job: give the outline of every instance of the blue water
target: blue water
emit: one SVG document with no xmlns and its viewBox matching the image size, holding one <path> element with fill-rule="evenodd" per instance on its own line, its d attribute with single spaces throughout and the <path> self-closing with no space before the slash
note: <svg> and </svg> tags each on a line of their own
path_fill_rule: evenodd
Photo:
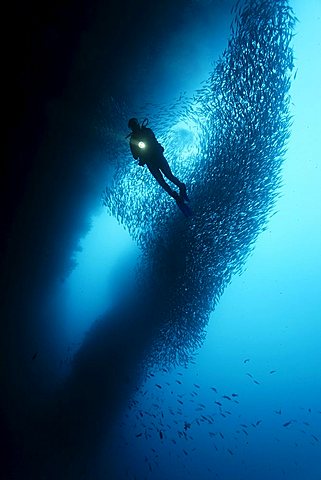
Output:
<svg viewBox="0 0 321 480">
<path fill-rule="evenodd" d="M 9 268 L 8 323 L 4 323 L 4 396 L 2 408 L 6 419 L 6 442 L 11 462 L 11 478 L 78 479 L 255 479 L 321 480 L 321 274 L 321 244 L 319 122 L 321 103 L 319 91 L 321 40 L 321 3 L 317 0 L 309 1 L 309 8 L 296 0 L 289 2 L 298 20 L 293 29 L 294 68 L 291 72 L 289 112 L 291 116 L 290 134 L 279 170 L 281 183 L 275 176 L 261 191 L 259 224 L 249 223 L 246 231 L 232 230 L 240 242 L 235 244 L 232 234 L 226 247 L 206 244 L 207 224 L 215 231 L 221 211 L 210 199 L 197 162 L 204 144 L 203 129 L 192 114 L 186 118 L 180 98 L 199 109 L 200 98 L 193 98 L 202 88 L 228 44 L 233 2 L 194 2 L 176 26 L 155 46 L 155 57 L 146 76 L 143 58 L 131 82 L 142 82 L 132 105 L 125 94 L 110 105 L 108 90 L 95 126 L 101 149 L 90 143 L 83 160 L 79 154 L 81 172 L 73 185 L 67 170 L 56 191 L 57 199 L 38 242 L 31 236 L 36 253 L 21 267 L 14 264 Z M 186 220 L 145 171 L 127 162 L 126 119 L 131 107 L 156 122 L 172 166 L 189 181 L 194 218 Z M 211 264 L 216 266 L 201 302 L 192 292 L 201 292 L 199 278 L 191 276 L 190 264 L 198 274 L 210 271 Z M 32 198 L 16 223 L 20 231 L 39 209 L 39 218 L 45 217 Z M 197 219 L 206 201 L 198 191 L 202 187 L 212 216 L 210 222 Z M 180 259 L 187 255 L 188 276 L 182 279 Z M 204 253 L 204 245 L 213 257 L 197 263 Z M 101 125 L 101 118 L 114 129 L 110 135 Z M 198 231 L 204 235 L 197 243 L 192 236 Z M 162 238 L 166 254 L 157 252 Z M 111 191 L 104 206 L 104 187 Z M 247 219 L 258 216 L 248 207 Z M 252 204 L 239 200 L 243 209 Z M 25 258 L 20 242 L 19 258 Z M 61 232 L 55 233 L 54 225 L 60 226 Z M 202 250 L 197 258 L 196 251 L 201 244 Z M 144 45 L 143 55 L 151 54 Z M 245 165 L 244 179 L 250 172 Z M 41 155 L 50 157 L 46 148 Z M 216 252 L 224 252 L 223 261 Z"/>
</svg>

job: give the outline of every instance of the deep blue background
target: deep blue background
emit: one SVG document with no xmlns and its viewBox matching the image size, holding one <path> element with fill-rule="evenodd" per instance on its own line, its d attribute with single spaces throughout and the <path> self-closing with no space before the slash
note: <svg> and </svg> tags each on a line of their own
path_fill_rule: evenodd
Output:
<svg viewBox="0 0 321 480">
<path fill-rule="evenodd" d="M 1 317 L 2 450 L 7 461 L 5 478 L 28 478 L 28 469 L 41 464 L 41 438 L 46 424 L 53 437 L 53 424 L 60 412 L 46 407 L 39 427 L 28 421 L 51 400 L 70 367 L 70 361 L 86 329 L 124 290 L 123 278 L 135 262 L 139 253 L 127 235 L 101 211 L 101 195 L 109 175 L 109 159 L 96 131 L 102 99 L 111 95 L 126 102 L 167 101 L 183 92 L 196 90 L 227 43 L 231 1 L 201 2 L 85 2 L 58 2 L 40 7 L 35 4 L 13 3 L 4 16 L 10 26 L 5 57 L 5 111 L 6 147 L 2 227 L 2 286 L 4 313 Z M 317 60 L 320 50 L 320 3 L 315 0 L 308 10 L 296 1 L 293 6 L 300 21 L 295 46 L 298 73 L 292 90 L 294 123 L 284 170 L 284 186 L 277 207 L 279 211 L 261 237 L 243 275 L 234 279 L 211 318 L 206 343 L 189 369 L 153 374 L 145 385 L 138 384 L 137 401 L 114 426 L 114 451 L 108 438 L 104 440 L 88 426 L 89 445 L 82 444 L 85 460 L 78 478 L 112 478 L 106 474 L 112 467 L 114 478 L 145 478 L 232 478 L 319 479 L 321 430 L 320 327 L 320 164 L 318 122 L 319 100 L 317 80 L 321 75 Z M 134 379 L 122 390 L 116 380 L 110 381 L 110 420 L 117 402 L 126 404 Z M 214 442 L 208 422 L 195 423 L 203 408 L 190 402 L 196 390 L 200 403 L 206 405 L 205 415 L 217 414 L 216 434 Z M 178 438 L 173 429 L 184 431 L 184 420 L 194 422 L 187 431 L 193 439 Z M 219 391 L 215 397 L 230 413 L 223 417 L 214 401 L 212 385 Z M 83 248 L 77 271 L 71 261 L 80 242 Z M 221 397 L 237 392 L 240 403 L 230 407 L 230 401 Z M 75 380 L 76 391 L 90 390 L 81 378 Z M 66 460 L 77 461 L 77 454 L 66 448 Z M 67 468 L 55 475 L 69 479 Z M 248 436 L 240 429 L 240 423 L 247 424 Z M 87 235 L 94 215 L 91 242 Z M 77 436 L 77 416 L 71 423 Z M 121 359 L 125 352 L 115 352 L 115 359 Z M 170 414 L 179 406 L 183 413 Z M 166 443 L 160 437 L 159 430 L 164 431 Z M 261 383 L 255 384 L 247 372 Z M 93 350 L 99 343 L 93 338 Z M 106 292 L 103 302 L 99 292 Z M 282 425 L 291 419 L 289 428 Z M 146 428 L 152 437 L 145 437 Z"/>
</svg>

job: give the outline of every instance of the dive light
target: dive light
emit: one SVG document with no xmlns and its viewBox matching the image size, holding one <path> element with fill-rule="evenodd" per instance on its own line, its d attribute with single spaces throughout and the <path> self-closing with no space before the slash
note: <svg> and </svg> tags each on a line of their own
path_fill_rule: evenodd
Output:
<svg viewBox="0 0 321 480">
<path fill-rule="evenodd" d="M 139 141 L 138 146 L 140 149 L 144 149 L 146 146 L 146 145 L 143 141 Z"/>
</svg>

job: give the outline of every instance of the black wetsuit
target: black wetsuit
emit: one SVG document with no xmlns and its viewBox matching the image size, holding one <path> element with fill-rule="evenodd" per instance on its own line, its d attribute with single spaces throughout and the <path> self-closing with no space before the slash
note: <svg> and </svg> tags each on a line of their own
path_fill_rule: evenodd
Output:
<svg viewBox="0 0 321 480">
<path fill-rule="evenodd" d="M 142 126 L 140 130 L 131 134 L 130 139 L 130 147 L 132 154 L 135 159 L 139 159 L 139 165 L 146 165 L 151 173 L 157 181 L 164 189 L 171 196 L 176 200 L 178 199 L 178 193 L 171 188 L 165 181 L 163 175 L 169 180 L 177 186 L 180 190 L 185 188 L 185 184 L 179 181 L 177 177 L 174 176 L 166 159 L 163 154 L 164 149 L 157 140 L 152 130 L 149 128 Z M 138 146 L 139 142 L 145 142 L 145 148 L 141 148 Z"/>
</svg>

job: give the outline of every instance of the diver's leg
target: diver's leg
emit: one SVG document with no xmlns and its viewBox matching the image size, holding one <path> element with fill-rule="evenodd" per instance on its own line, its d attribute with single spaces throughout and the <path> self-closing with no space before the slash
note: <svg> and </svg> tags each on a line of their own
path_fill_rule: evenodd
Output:
<svg viewBox="0 0 321 480">
<path fill-rule="evenodd" d="M 159 184 L 170 196 L 176 200 L 178 200 L 179 196 L 177 192 L 172 189 L 165 181 L 163 176 L 159 168 L 147 165 L 150 172 L 154 177 Z"/>
<path fill-rule="evenodd" d="M 160 169 L 169 180 L 177 186 L 179 187 L 180 192 L 181 196 L 187 200 L 188 200 L 188 198 L 186 192 L 186 186 L 184 183 L 180 182 L 178 178 L 174 176 L 166 159 L 164 156 L 161 160 L 161 165 Z"/>
</svg>

